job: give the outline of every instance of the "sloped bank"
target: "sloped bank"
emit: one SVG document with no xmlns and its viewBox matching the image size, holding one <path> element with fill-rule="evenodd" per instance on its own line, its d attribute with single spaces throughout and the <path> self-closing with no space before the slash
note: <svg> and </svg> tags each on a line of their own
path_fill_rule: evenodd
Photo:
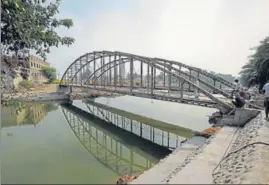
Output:
<svg viewBox="0 0 269 185">
<path fill-rule="evenodd" d="M 202 136 L 193 136 L 193 137 L 183 142 L 181 146 L 176 149 L 169 155 L 152 168 L 142 174 L 137 178 L 130 183 L 128 184 L 164 184 L 167 180 L 168 179 L 172 177 L 175 172 L 179 170 L 185 166 L 197 155 L 201 152 L 203 147 L 204 147 L 209 143 L 210 143 L 211 138 L 209 138 Z"/>
<path fill-rule="evenodd" d="M 140 175 L 139 177 L 129 184 L 195 184 L 199 183 L 208 184 L 230 183 L 237 184 L 246 183 L 267 184 L 269 180 L 269 148 L 267 143 L 269 143 L 269 129 L 268 122 L 266 123 L 264 119 L 264 113 L 262 112 L 246 124 L 243 128 L 237 127 L 224 126 L 219 132 L 205 141 L 205 144 L 198 145 L 194 145 L 186 142 L 180 147 L 154 167 Z"/>
<path fill-rule="evenodd" d="M 240 130 L 239 135 L 233 144 L 229 152 L 224 159 L 220 163 L 221 167 L 214 175 L 214 182 L 218 184 L 222 183 L 237 184 L 267 184 L 269 181 L 269 123 L 264 120 L 265 116 L 263 112 L 254 119 L 249 122 L 244 128 Z"/>
<path fill-rule="evenodd" d="M 29 92 L 25 93 L 21 93 L 7 94 L 3 94 L 3 99 L 13 100 L 17 100 L 23 102 L 28 102 L 45 101 L 62 100 L 68 100 L 70 99 L 70 95 L 68 94 L 53 92 L 49 93 L 39 92 Z"/>
</svg>

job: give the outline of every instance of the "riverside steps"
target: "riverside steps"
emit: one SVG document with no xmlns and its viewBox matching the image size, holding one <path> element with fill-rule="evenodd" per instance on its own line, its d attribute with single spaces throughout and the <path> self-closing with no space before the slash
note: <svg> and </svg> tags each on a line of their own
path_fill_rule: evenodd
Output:
<svg viewBox="0 0 269 185">
<path fill-rule="evenodd" d="M 269 129 L 269 123 L 265 121 L 265 114 L 262 112 L 257 112 L 257 116 L 253 113 L 254 118 L 250 120 L 243 126 L 224 126 L 215 134 L 205 141 L 200 143 L 195 142 L 195 140 L 200 140 L 195 136 L 187 142 L 183 143 L 181 147 L 178 148 L 152 168 L 140 175 L 137 179 L 133 180 L 130 184 L 213 184 L 227 183 L 236 184 L 267 184 L 269 181 Z M 241 113 L 245 116 L 250 114 Z"/>
</svg>

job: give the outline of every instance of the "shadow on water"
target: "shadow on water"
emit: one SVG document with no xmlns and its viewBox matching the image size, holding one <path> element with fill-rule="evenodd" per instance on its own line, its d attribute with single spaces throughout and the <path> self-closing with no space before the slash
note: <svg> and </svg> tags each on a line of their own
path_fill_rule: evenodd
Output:
<svg viewBox="0 0 269 185">
<path fill-rule="evenodd" d="M 139 174 L 155 165 L 159 159 L 163 158 L 171 152 L 167 147 L 163 147 L 123 130 L 112 124 L 108 124 L 108 123 L 77 107 L 72 105 L 61 105 L 62 111 L 70 127 L 78 139 L 88 152 L 92 155 L 101 163 L 119 175 L 128 174 Z M 156 160 L 149 160 L 149 155 L 154 156 Z"/>
<path fill-rule="evenodd" d="M 117 114 L 122 116 L 126 119 L 135 120 L 144 124 L 152 126 L 157 129 L 162 130 L 164 130 L 171 134 L 173 134 L 184 137 L 185 138 L 189 138 L 193 136 L 194 132 L 193 130 L 176 125 L 175 125 L 162 121 L 146 117 L 133 113 L 126 111 L 107 105 L 99 103 L 93 99 L 84 99 L 83 102 L 87 105 L 92 105 L 97 107 L 100 109 L 104 109 L 101 111 L 108 111 L 112 113 Z M 76 103 L 78 102 L 73 102 Z"/>
<path fill-rule="evenodd" d="M 170 149 L 174 149 L 179 147 L 184 140 L 193 136 L 194 132 L 189 129 L 159 121 L 148 118 L 143 117 L 129 112 L 124 111 L 111 107 L 100 104 L 90 101 L 84 101 L 83 100 L 84 104 L 78 101 L 72 103 L 74 105 L 88 112 L 94 116 L 101 119 L 105 121 L 109 124 L 112 124 L 123 130 L 133 134 L 149 141 L 156 144 Z"/>
</svg>

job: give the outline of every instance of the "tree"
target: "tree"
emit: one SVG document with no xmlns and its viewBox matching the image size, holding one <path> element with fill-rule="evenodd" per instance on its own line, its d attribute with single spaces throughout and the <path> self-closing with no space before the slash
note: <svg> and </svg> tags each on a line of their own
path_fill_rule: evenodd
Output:
<svg viewBox="0 0 269 185">
<path fill-rule="evenodd" d="M 245 86 L 250 87 L 254 86 L 258 83 L 257 80 L 258 73 L 258 69 L 256 65 L 256 61 L 255 60 L 251 60 L 247 62 L 242 68 L 240 72 L 241 77 L 240 78 L 241 83 Z"/>
<path fill-rule="evenodd" d="M 50 83 L 55 80 L 56 80 L 56 69 L 52 67 L 42 67 L 41 70 L 44 75 L 49 79 L 49 83 Z"/>
<path fill-rule="evenodd" d="M 258 84 L 260 91 L 269 78 L 269 37 L 266 37 L 265 39 L 261 41 L 259 46 L 255 48 L 255 53 L 249 57 L 249 59 L 248 63 L 243 66 L 241 71 L 240 72 L 242 84 L 248 87 L 251 87 Z"/>
<path fill-rule="evenodd" d="M 14 52 L 17 57 L 20 52 L 24 52 L 30 49 L 36 51 L 36 54 L 46 59 L 46 54 L 50 52 L 50 48 L 54 46 L 58 47 L 60 44 L 70 46 L 74 41 L 74 39 L 70 37 L 60 37 L 55 31 L 56 28 L 63 26 L 69 28 L 73 26 L 73 21 L 70 19 L 57 19 L 56 16 L 59 12 L 58 9 L 60 4 L 60 0 L 58 0 L 54 3 L 50 2 L 47 6 L 45 0 L 1 0 L 1 45 L 2 50 L 5 54 L 9 54 L 10 51 Z"/>
</svg>

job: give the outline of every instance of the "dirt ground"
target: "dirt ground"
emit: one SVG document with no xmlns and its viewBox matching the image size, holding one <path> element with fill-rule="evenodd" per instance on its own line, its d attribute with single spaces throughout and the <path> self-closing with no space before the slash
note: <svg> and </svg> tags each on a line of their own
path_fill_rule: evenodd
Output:
<svg viewBox="0 0 269 185">
<path fill-rule="evenodd" d="M 52 92 L 56 92 L 56 88 L 58 84 L 38 84 L 40 85 L 35 85 L 35 87 L 31 88 L 31 91 L 38 92 L 44 92 L 48 93 Z M 73 93 L 80 93 L 81 91 L 81 89 L 79 88 L 74 88 L 72 89 Z"/>
<path fill-rule="evenodd" d="M 46 93 L 52 92 L 56 92 L 56 88 L 57 84 L 40 84 L 42 85 L 37 85 L 33 88 L 31 88 L 32 91 L 41 92 L 48 92 Z"/>
</svg>

